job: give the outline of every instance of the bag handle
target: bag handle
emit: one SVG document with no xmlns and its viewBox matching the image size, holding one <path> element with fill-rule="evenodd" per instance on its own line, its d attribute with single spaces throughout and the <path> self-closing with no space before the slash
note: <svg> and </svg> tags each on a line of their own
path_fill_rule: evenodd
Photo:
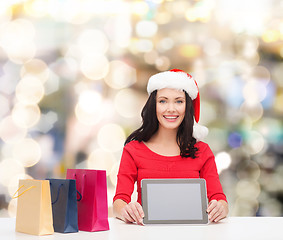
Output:
<svg viewBox="0 0 283 240">
<path fill-rule="evenodd" d="M 81 194 L 77 189 L 77 193 L 78 193 L 80 197 L 81 198 L 77 199 L 77 201 L 81 201 L 84 195 L 84 188 L 85 184 L 86 174 L 81 175 L 83 176 L 82 184 L 80 185 L 82 185 Z M 73 179 L 77 180 L 77 176 L 75 172 L 73 175 Z"/>
<path fill-rule="evenodd" d="M 33 188 L 35 188 L 35 186 L 32 186 L 28 188 L 20 194 L 18 196 L 14 196 L 19 192 L 20 189 L 24 187 L 24 185 L 23 185 L 19 187 L 17 191 L 13 194 L 12 199 L 15 199 L 19 197 L 29 190 Z"/>
<path fill-rule="evenodd" d="M 59 187 L 58 187 L 56 200 L 51 203 L 54 204 L 58 201 L 61 187 L 64 185 L 62 184 L 61 183 Z M 50 184 L 51 185 L 52 185 L 51 181 Z"/>
</svg>

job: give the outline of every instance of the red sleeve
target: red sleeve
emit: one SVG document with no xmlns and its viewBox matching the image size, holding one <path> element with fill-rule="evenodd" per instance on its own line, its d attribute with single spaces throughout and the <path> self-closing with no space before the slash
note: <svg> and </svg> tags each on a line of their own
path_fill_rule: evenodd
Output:
<svg viewBox="0 0 283 240">
<path fill-rule="evenodd" d="M 134 185 L 137 179 L 137 168 L 133 158 L 129 152 L 126 147 L 124 147 L 122 155 L 119 169 L 117 179 L 116 193 L 113 199 L 113 203 L 116 199 L 120 199 L 128 203 L 131 201 L 131 196 L 133 192 L 134 188 Z"/>
<path fill-rule="evenodd" d="M 200 177 L 205 179 L 206 181 L 207 189 L 207 193 L 209 201 L 214 200 L 223 200 L 227 202 L 227 200 L 222 188 L 219 178 L 215 161 L 215 157 L 208 145 L 207 147 L 202 154 L 202 155 L 205 159 L 204 160 L 205 162 L 203 166 L 200 171 Z"/>
</svg>

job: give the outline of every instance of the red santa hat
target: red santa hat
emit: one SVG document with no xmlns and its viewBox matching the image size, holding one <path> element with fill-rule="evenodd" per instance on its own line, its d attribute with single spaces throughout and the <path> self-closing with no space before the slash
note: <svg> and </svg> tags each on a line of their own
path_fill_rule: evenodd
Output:
<svg viewBox="0 0 283 240">
<path fill-rule="evenodd" d="M 195 120 L 193 128 L 193 137 L 198 141 L 199 141 L 206 137 L 208 133 L 208 129 L 205 127 L 198 124 L 200 116 L 200 100 L 199 89 L 197 83 L 191 75 L 179 69 L 171 69 L 173 70 L 158 73 L 150 77 L 148 82 L 147 89 L 149 96 L 153 91 L 165 88 L 170 88 L 187 91 L 187 93 L 193 101 L 194 113 L 195 111 L 194 118 Z"/>
</svg>

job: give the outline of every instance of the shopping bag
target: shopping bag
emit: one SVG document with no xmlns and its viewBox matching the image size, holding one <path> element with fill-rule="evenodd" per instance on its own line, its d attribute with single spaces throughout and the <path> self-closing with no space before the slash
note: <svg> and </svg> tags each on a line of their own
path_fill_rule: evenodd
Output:
<svg viewBox="0 0 283 240">
<path fill-rule="evenodd" d="M 19 188 L 15 194 L 14 194 L 13 198 L 18 198 L 17 206 L 16 221 L 16 231 L 29 234 L 36 235 L 46 235 L 54 233 L 53 225 L 52 212 L 50 191 L 49 182 L 48 180 L 33 180 L 30 179 L 26 180 L 19 180 Z M 16 196 L 14 195 L 19 194 Z"/>
<path fill-rule="evenodd" d="M 78 232 L 77 200 L 76 181 L 67 179 L 47 179 L 50 183 L 51 198 L 52 204 L 53 222 L 54 232 L 67 233 Z"/>
<path fill-rule="evenodd" d="M 67 179 L 75 179 L 76 181 L 77 190 L 81 193 L 82 198 L 78 203 L 78 224 L 79 230 L 92 232 L 96 231 L 100 231 L 109 230 L 108 215 L 107 189 L 106 172 L 105 170 L 98 170 L 76 169 L 67 169 Z"/>
</svg>

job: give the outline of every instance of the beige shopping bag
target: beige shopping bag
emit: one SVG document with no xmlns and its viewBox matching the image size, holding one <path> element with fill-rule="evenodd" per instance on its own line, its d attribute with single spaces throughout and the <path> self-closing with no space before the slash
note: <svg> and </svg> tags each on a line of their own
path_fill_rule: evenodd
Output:
<svg viewBox="0 0 283 240">
<path fill-rule="evenodd" d="M 49 180 L 33 180 L 27 179 L 29 180 L 19 180 L 19 188 L 15 194 L 19 194 L 13 198 L 18 198 L 16 220 L 16 231 L 29 234 L 36 235 L 46 235 L 54 233 L 53 225 L 52 210 Z"/>
</svg>

